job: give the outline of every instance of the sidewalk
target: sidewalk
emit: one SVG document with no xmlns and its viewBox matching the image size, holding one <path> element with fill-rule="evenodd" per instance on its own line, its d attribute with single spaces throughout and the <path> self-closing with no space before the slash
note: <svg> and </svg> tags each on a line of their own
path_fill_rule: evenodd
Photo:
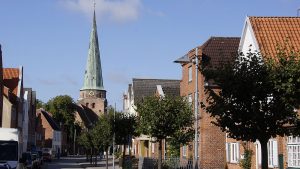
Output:
<svg viewBox="0 0 300 169">
<path fill-rule="evenodd" d="M 85 161 L 78 164 L 83 168 L 88 169 L 106 169 L 106 158 L 102 158 L 101 161 L 98 157 L 97 160 L 97 167 L 94 166 L 94 164 L 90 164 L 90 162 L 85 162 Z M 113 160 L 112 156 L 109 155 L 108 160 L 108 167 L 109 169 L 113 169 Z M 119 169 L 119 163 L 118 159 L 115 159 L 115 169 Z"/>
</svg>

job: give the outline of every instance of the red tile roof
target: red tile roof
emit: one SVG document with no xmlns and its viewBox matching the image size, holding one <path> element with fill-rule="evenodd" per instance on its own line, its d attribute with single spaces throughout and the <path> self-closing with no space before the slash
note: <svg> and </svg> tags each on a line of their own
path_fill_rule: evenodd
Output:
<svg viewBox="0 0 300 169">
<path fill-rule="evenodd" d="M 261 53 L 266 56 L 274 56 L 278 53 L 277 49 L 278 45 L 284 46 L 286 44 L 290 52 L 293 47 L 296 52 L 300 52 L 300 17 L 249 17 L 250 22 L 259 47 Z"/>
<path fill-rule="evenodd" d="M 210 37 L 207 41 L 200 46 L 196 47 L 198 48 L 198 55 L 202 56 L 202 59 L 209 62 L 209 66 L 213 68 L 217 67 L 227 62 L 232 62 L 234 58 L 234 57 L 238 55 L 238 48 L 240 40 L 240 38 L 238 37 Z M 193 48 L 193 49 L 189 51 L 187 55 L 188 55 L 190 59 L 195 57 L 195 48 Z"/>
<path fill-rule="evenodd" d="M 13 93 L 13 94 L 17 95 L 18 91 L 19 74 L 20 70 L 17 68 L 3 68 L 3 80 L 4 86 L 8 87 Z"/>
</svg>

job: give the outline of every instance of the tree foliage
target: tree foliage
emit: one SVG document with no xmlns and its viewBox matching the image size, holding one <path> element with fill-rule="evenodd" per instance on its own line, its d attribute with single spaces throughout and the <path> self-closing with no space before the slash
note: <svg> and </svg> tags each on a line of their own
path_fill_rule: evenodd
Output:
<svg viewBox="0 0 300 169">
<path fill-rule="evenodd" d="M 36 107 L 37 109 L 44 108 L 45 108 L 45 104 L 42 100 L 38 99 L 36 99 Z"/>
<path fill-rule="evenodd" d="M 70 96 L 66 95 L 60 95 L 51 99 L 47 102 L 45 107 L 47 111 L 51 112 L 53 116 L 53 118 L 57 121 L 67 125 L 73 124 L 75 119 L 74 114 L 75 110 L 74 103 L 73 99 Z"/>
<path fill-rule="evenodd" d="M 112 119 L 114 124 L 115 138 L 115 140 L 116 144 L 121 145 L 128 145 L 130 142 L 131 138 L 138 136 L 137 129 L 138 124 L 137 121 L 137 116 L 122 112 L 116 112 L 116 114 L 115 119 Z"/>
<path fill-rule="evenodd" d="M 75 108 L 73 99 L 70 96 L 66 95 L 60 95 L 51 99 L 45 104 L 45 108 L 48 112 L 52 113 L 53 117 L 55 120 L 57 122 L 63 125 L 66 132 L 67 132 L 68 138 L 68 143 L 70 143 L 73 141 L 74 137 L 75 125 L 74 127 L 75 118 L 74 114 L 75 112 Z"/>
<path fill-rule="evenodd" d="M 280 53 L 273 62 L 272 59 L 265 59 L 258 53 L 253 53 L 250 51 L 245 55 L 242 54 L 238 56 L 233 64 L 228 63 L 215 69 L 209 69 L 203 68 L 202 71 L 207 80 L 213 79 L 215 84 L 222 90 L 218 91 L 208 87 L 206 91 L 209 96 L 207 100 L 206 111 L 217 120 L 213 123 L 221 128 L 221 130 L 227 132 L 229 136 L 238 140 L 255 142 L 256 140 L 260 141 L 262 148 L 262 167 L 266 169 L 268 165 L 267 156 L 267 143 L 270 138 L 278 135 L 282 136 L 291 134 L 287 126 L 295 125 L 298 118 L 295 108 L 299 108 L 299 86 L 300 82 L 299 77 L 299 59 L 294 58 L 292 54 L 283 56 Z"/>
<path fill-rule="evenodd" d="M 193 114 L 191 107 L 185 99 L 180 97 L 168 97 L 162 98 L 154 96 L 145 98 L 145 100 L 137 105 L 137 111 L 139 114 L 139 127 L 142 133 L 150 136 L 151 137 L 156 138 L 159 145 L 159 167 L 161 167 L 161 157 L 162 159 L 161 148 L 162 140 L 168 138 L 177 138 L 179 142 L 184 144 L 192 139 L 187 136 L 193 136 L 194 131 L 193 128 L 194 121 Z"/>
</svg>

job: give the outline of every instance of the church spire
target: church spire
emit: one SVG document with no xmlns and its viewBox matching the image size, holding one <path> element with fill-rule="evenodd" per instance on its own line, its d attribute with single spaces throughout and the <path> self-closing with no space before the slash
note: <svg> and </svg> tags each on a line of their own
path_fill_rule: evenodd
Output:
<svg viewBox="0 0 300 169">
<path fill-rule="evenodd" d="M 88 56 L 87 63 L 86 67 L 84 80 L 84 84 L 81 90 L 104 90 L 102 74 L 101 62 L 100 57 L 100 53 L 98 40 L 97 29 L 96 21 L 95 8 L 95 3 L 94 5 L 93 24 L 91 33 L 90 37 L 89 46 Z"/>
</svg>

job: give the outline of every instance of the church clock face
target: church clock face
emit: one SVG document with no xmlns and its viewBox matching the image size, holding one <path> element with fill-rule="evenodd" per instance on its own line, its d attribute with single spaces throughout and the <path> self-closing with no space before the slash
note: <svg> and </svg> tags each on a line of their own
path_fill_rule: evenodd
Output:
<svg viewBox="0 0 300 169">
<path fill-rule="evenodd" d="M 92 91 L 90 91 L 89 94 L 90 96 L 94 96 L 94 92 Z"/>
</svg>

